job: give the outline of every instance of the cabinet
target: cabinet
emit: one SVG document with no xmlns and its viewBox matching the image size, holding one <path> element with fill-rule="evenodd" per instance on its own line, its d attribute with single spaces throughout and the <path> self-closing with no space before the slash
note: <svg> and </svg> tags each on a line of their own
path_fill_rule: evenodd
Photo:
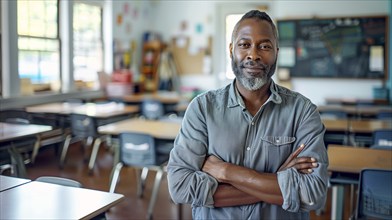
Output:
<svg viewBox="0 0 392 220">
<path fill-rule="evenodd" d="M 142 91 L 147 92 L 154 92 L 158 90 L 159 82 L 159 77 L 158 68 L 160 60 L 162 49 L 163 51 L 163 44 L 159 41 L 153 40 L 155 41 L 149 41 L 144 43 L 143 48 L 142 54 L 141 73 L 141 80 Z"/>
</svg>

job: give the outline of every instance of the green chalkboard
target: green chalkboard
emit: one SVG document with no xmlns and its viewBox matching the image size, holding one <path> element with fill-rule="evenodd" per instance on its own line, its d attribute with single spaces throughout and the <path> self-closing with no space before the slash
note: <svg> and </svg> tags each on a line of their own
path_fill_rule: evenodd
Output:
<svg viewBox="0 0 392 220">
<path fill-rule="evenodd" d="M 349 17 L 318 19 L 307 19 L 281 20 L 277 21 L 277 25 L 279 34 L 279 57 L 278 61 L 279 67 L 288 69 L 291 77 L 317 77 L 340 78 L 365 78 L 380 79 L 385 78 L 387 57 L 386 56 L 387 50 L 388 16 L 373 16 L 371 17 Z"/>
</svg>

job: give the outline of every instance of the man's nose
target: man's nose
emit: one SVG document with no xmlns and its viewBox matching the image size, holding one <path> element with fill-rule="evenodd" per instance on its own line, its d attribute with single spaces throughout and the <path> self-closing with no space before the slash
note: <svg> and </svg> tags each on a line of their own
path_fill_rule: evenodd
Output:
<svg viewBox="0 0 392 220">
<path fill-rule="evenodd" d="M 247 60 L 260 60 L 261 58 L 261 56 L 259 54 L 256 46 L 254 46 L 250 48 L 249 49 L 247 57 Z"/>
</svg>

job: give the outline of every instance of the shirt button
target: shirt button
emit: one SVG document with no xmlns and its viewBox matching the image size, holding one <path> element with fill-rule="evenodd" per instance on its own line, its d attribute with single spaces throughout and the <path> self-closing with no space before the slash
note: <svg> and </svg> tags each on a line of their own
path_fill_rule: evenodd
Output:
<svg viewBox="0 0 392 220">
<path fill-rule="evenodd" d="M 247 147 L 248 152 L 250 149 L 250 147 Z"/>
<path fill-rule="evenodd" d="M 254 125 L 254 122 L 252 122 L 251 125 Z"/>
</svg>

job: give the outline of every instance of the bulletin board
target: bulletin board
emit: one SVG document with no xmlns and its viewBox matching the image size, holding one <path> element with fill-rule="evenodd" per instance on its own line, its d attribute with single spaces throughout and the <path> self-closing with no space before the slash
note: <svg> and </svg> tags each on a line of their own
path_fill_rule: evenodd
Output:
<svg viewBox="0 0 392 220">
<path fill-rule="evenodd" d="M 208 37 L 208 42 L 206 48 L 201 48 L 194 52 L 190 52 L 190 39 L 188 36 L 183 39 L 173 38 L 171 45 L 171 51 L 173 55 L 174 60 L 180 75 L 187 75 L 202 74 L 203 72 L 204 58 L 207 56 L 211 56 L 212 37 Z M 178 40 L 185 41 L 179 45 Z"/>
<path fill-rule="evenodd" d="M 308 19 L 278 20 L 277 24 L 279 35 L 279 67 L 287 69 L 291 77 L 357 78 L 382 79 L 386 78 L 387 68 L 388 33 L 389 19 L 387 16 L 370 16 L 368 17 L 342 17 L 319 19 Z"/>
</svg>

